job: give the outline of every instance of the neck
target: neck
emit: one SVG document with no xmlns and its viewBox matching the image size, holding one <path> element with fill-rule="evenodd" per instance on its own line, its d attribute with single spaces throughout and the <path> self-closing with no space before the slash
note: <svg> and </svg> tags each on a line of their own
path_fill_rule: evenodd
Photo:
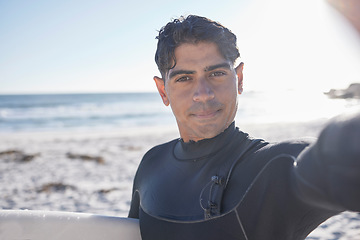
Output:
<svg viewBox="0 0 360 240">
<path fill-rule="evenodd" d="M 208 138 L 197 141 L 189 140 L 191 141 L 185 142 L 182 138 L 176 145 L 174 151 L 175 156 L 179 159 L 192 159 L 202 157 L 216 152 L 223 148 L 227 145 L 231 143 L 233 137 L 238 131 L 235 127 L 234 121 L 230 126 L 221 133 L 216 136 L 212 138 Z"/>
<path fill-rule="evenodd" d="M 232 125 L 234 125 L 234 122 L 230 122 L 223 126 L 222 130 L 219 132 L 213 130 L 215 129 L 211 127 L 213 126 L 209 126 L 197 129 L 194 131 L 191 129 L 186 129 L 179 127 L 180 136 L 182 141 L 186 143 L 187 142 L 198 142 L 203 140 L 215 138 L 217 136 L 221 134 L 225 131 Z"/>
</svg>

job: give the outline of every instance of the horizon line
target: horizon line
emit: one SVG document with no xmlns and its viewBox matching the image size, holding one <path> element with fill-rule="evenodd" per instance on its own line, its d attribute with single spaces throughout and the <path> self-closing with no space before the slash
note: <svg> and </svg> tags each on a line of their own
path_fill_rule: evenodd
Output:
<svg viewBox="0 0 360 240">
<path fill-rule="evenodd" d="M 57 92 L 53 91 L 45 92 L 46 91 L 23 92 L 22 91 L 16 92 L 0 92 L 0 95 L 46 95 L 58 95 L 77 94 L 117 94 L 130 93 L 128 94 L 137 93 L 157 93 L 157 91 L 155 90 L 148 91 L 140 90 L 138 91 L 97 91 L 99 92 L 91 91 L 61 91 Z"/>
</svg>

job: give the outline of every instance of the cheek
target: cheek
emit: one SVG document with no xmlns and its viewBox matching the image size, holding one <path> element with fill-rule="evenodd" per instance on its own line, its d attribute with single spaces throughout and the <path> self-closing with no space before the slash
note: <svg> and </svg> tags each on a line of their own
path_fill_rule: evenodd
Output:
<svg viewBox="0 0 360 240">
<path fill-rule="evenodd" d="M 236 84 L 235 81 L 231 81 L 227 84 L 221 85 L 217 92 L 217 95 L 229 103 L 236 101 L 237 95 L 237 93 L 238 89 Z"/>
<path fill-rule="evenodd" d="M 186 92 L 182 92 L 178 91 L 176 93 L 171 91 L 169 91 L 169 94 L 168 94 L 170 106 L 174 114 L 177 118 L 184 114 L 184 113 L 190 104 L 191 105 L 192 104 L 188 102 L 191 100 L 187 94 Z"/>
<path fill-rule="evenodd" d="M 236 84 L 228 84 L 221 92 L 221 96 L 219 96 L 219 100 L 224 104 L 226 104 L 227 111 L 226 111 L 229 116 L 231 115 L 235 115 L 233 114 L 236 113 L 238 104 L 238 98 L 237 100 L 238 94 Z"/>
</svg>

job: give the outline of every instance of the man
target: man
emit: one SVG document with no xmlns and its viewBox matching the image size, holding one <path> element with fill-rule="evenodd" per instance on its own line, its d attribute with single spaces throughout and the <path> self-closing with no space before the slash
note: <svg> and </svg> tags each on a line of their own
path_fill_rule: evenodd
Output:
<svg viewBox="0 0 360 240">
<path fill-rule="evenodd" d="M 324 220 L 345 210 L 360 211 L 360 114 L 351 118 L 338 119 L 325 128 L 315 144 L 300 141 L 271 144 L 261 140 L 252 138 L 235 127 L 234 120 L 237 108 L 237 94 L 241 94 L 243 78 L 243 63 L 234 66 L 239 54 L 236 44 L 236 36 L 220 24 L 199 16 L 188 16 L 169 23 L 159 31 L 157 52 L 155 59 L 161 73 L 161 77 L 154 77 L 157 88 L 165 106 L 170 105 L 176 119 L 181 138 L 155 147 L 146 153 L 139 167 L 134 181 L 133 196 L 129 217 L 139 219 L 143 239 L 169 240 L 180 239 L 303 239 Z"/>
</svg>

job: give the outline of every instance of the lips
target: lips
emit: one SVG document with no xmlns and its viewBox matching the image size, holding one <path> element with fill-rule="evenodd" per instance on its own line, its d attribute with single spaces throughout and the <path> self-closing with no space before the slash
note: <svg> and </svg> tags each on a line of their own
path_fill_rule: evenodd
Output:
<svg viewBox="0 0 360 240">
<path fill-rule="evenodd" d="M 216 101 L 207 101 L 209 102 L 201 103 L 197 102 L 188 109 L 188 114 L 192 117 L 194 117 L 200 120 L 210 120 L 218 116 L 219 112 L 220 113 L 224 106 L 220 102 Z"/>
<path fill-rule="evenodd" d="M 191 115 L 197 118 L 202 119 L 210 119 L 216 117 L 217 115 L 221 110 L 220 109 L 218 110 L 204 111 L 193 113 Z"/>
</svg>

